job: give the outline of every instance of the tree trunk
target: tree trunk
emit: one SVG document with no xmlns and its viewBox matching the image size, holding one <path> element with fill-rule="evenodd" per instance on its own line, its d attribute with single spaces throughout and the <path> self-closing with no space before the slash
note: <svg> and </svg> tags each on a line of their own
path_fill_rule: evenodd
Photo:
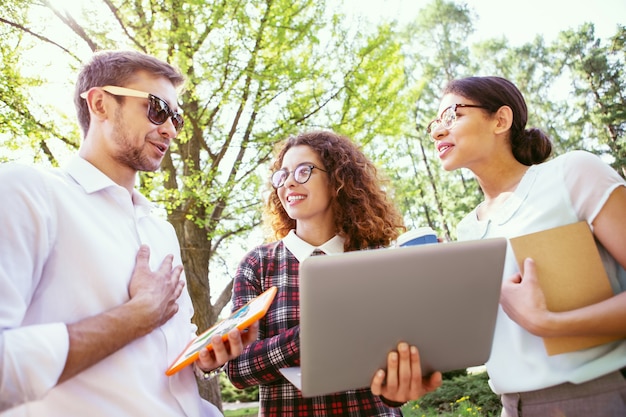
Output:
<svg viewBox="0 0 626 417">
<path fill-rule="evenodd" d="M 201 396 L 216 406 L 219 410 L 223 412 L 222 407 L 221 391 L 219 383 L 219 377 L 215 377 L 208 381 L 198 381 L 198 385 Z"/>
<path fill-rule="evenodd" d="M 211 252 L 211 247 L 205 231 L 197 226 L 194 222 L 187 220 L 184 215 L 177 215 L 173 212 L 169 217 L 169 221 L 173 224 L 180 241 L 182 262 L 184 266 L 187 283 L 187 290 L 190 295 L 194 309 L 194 315 L 192 320 L 198 328 L 198 333 L 203 332 L 216 322 L 216 317 L 210 301 L 209 264 Z M 219 378 L 214 378 L 209 381 L 198 381 L 200 395 L 215 405 L 221 410 L 222 406 Z"/>
</svg>

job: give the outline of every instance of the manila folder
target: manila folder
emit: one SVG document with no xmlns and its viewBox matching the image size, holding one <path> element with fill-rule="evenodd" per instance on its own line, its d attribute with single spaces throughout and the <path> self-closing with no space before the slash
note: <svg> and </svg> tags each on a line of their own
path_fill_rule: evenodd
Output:
<svg viewBox="0 0 626 417">
<path fill-rule="evenodd" d="M 539 283 L 545 295 L 548 309 L 555 312 L 572 310 L 596 303 L 612 297 L 613 292 L 589 226 L 585 221 L 575 223 L 509 239 L 520 269 L 523 272 L 523 260 L 528 257 L 535 259 Z M 551 337 L 543 339 L 548 355 L 553 355 L 580 350 L 610 342 L 622 338 L 614 336 L 573 336 L 571 337 Z"/>
</svg>

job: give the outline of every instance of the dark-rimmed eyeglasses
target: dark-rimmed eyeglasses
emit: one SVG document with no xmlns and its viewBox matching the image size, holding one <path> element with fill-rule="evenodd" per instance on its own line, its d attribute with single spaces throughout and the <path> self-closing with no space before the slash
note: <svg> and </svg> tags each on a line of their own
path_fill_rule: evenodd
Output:
<svg viewBox="0 0 626 417">
<path fill-rule="evenodd" d="M 440 127 L 445 129 L 449 129 L 453 126 L 457 119 L 457 108 L 479 108 L 488 109 L 488 107 L 482 105 L 466 104 L 453 104 L 442 111 L 440 117 L 436 119 L 431 121 L 428 125 L 426 129 L 429 135 Z"/>
<path fill-rule="evenodd" d="M 120 96 L 146 98 L 149 100 L 147 116 L 150 122 L 156 125 L 162 125 L 171 117 L 174 126 L 177 132 L 181 131 L 184 125 L 184 121 L 182 115 L 176 112 L 172 111 L 166 101 L 150 93 L 128 88 L 108 85 L 101 87 L 103 90 L 113 95 Z M 86 98 L 87 96 L 87 92 L 82 92 L 79 97 Z"/>
<path fill-rule="evenodd" d="M 283 186 L 291 173 L 293 173 L 294 179 L 297 183 L 302 184 L 306 183 L 310 178 L 314 169 L 324 172 L 328 172 L 310 163 L 302 163 L 297 166 L 294 170 L 290 172 L 287 168 L 283 168 L 274 172 L 271 176 L 271 182 L 273 187 L 277 189 Z"/>
</svg>

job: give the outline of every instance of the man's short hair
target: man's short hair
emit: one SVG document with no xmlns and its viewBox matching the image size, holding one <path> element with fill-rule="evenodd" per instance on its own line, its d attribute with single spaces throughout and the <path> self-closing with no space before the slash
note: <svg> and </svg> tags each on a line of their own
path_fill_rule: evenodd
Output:
<svg viewBox="0 0 626 417">
<path fill-rule="evenodd" d="M 74 101 L 77 112 L 78 120 L 83 136 L 86 136 L 90 122 L 90 115 L 86 100 L 81 98 L 80 94 L 94 87 L 99 87 L 107 85 L 124 86 L 131 81 L 139 71 L 145 71 L 155 76 L 169 79 L 174 87 L 178 87 L 184 83 L 185 79 L 178 69 L 163 61 L 152 56 L 137 51 L 125 50 L 99 51 L 92 56 L 91 60 L 84 65 L 79 74 L 74 94 Z"/>
</svg>

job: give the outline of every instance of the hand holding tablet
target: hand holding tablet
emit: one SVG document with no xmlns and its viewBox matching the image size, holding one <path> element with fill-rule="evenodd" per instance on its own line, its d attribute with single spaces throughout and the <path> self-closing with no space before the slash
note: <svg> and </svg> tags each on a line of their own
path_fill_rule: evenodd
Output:
<svg viewBox="0 0 626 417">
<path fill-rule="evenodd" d="M 165 373 L 169 376 L 173 375 L 181 369 L 197 360 L 199 354 L 202 349 L 212 350 L 211 338 L 215 335 L 221 335 L 223 341 L 227 341 L 229 331 L 235 328 L 242 330 L 247 328 L 265 315 L 275 296 L 277 289 L 275 286 L 270 288 L 233 313 L 227 318 L 220 321 L 192 340 L 176 359 L 168 368 Z"/>
</svg>

